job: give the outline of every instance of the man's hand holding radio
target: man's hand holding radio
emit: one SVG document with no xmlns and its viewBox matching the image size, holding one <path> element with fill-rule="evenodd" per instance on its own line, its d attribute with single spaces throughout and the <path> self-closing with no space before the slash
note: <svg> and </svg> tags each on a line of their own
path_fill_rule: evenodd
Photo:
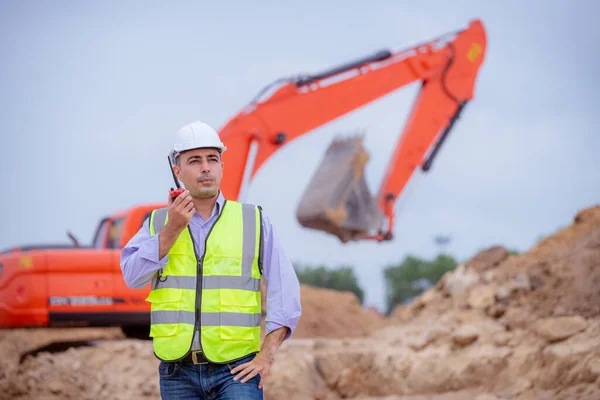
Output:
<svg viewBox="0 0 600 400">
<path fill-rule="evenodd" d="M 194 204 L 188 190 L 185 190 L 173 200 L 171 196 L 171 191 L 169 191 L 168 210 L 168 220 L 164 227 L 159 233 L 159 257 L 162 259 L 169 251 L 179 235 L 187 226 L 196 211 L 194 207 Z"/>
</svg>

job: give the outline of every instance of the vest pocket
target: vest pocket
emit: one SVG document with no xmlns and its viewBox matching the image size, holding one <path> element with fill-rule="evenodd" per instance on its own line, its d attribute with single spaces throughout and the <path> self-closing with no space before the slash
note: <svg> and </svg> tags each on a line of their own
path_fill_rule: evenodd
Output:
<svg viewBox="0 0 600 400">
<path fill-rule="evenodd" d="M 181 323 L 181 302 L 183 293 L 182 289 L 165 289 L 152 290 L 145 300 L 151 303 L 151 318 L 150 337 L 154 337 L 173 336 L 177 334 L 179 330 L 179 323 Z"/>
<path fill-rule="evenodd" d="M 258 303 L 257 292 L 247 290 L 233 289 L 220 289 L 219 293 L 220 307 L 221 313 L 225 312 L 236 313 L 251 313 L 257 310 Z"/>
<path fill-rule="evenodd" d="M 256 328 L 252 327 L 244 327 L 224 326 L 219 327 L 220 337 L 222 340 L 239 341 L 253 341 L 259 337 L 255 334 Z"/>
<path fill-rule="evenodd" d="M 189 250 L 192 243 L 191 241 L 183 240 L 180 239 L 174 243 L 169 251 L 170 254 L 185 255 L 187 255 Z"/>
<path fill-rule="evenodd" d="M 219 292 L 220 306 L 220 314 L 219 332 L 221 340 L 246 341 L 252 341 L 257 340 L 257 329 L 260 336 L 260 326 L 253 326 L 248 322 L 253 320 L 258 314 L 260 316 L 259 305 L 256 292 L 246 290 L 230 289 L 221 289 Z"/>
</svg>

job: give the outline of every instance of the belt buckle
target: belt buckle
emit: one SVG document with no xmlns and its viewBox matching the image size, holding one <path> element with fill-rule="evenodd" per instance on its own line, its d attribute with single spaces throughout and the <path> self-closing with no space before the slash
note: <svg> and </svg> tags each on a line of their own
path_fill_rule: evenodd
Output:
<svg viewBox="0 0 600 400">
<path fill-rule="evenodd" d="M 208 364 L 208 362 L 206 361 L 198 361 L 198 356 L 199 354 L 202 355 L 202 352 L 200 351 L 193 351 L 195 352 L 191 352 L 193 365 L 194 363 L 195 365 L 200 364 Z"/>
</svg>

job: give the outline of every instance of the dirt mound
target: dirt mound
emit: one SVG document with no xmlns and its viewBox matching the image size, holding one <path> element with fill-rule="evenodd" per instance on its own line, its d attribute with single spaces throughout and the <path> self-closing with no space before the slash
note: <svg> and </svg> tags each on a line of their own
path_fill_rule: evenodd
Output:
<svg viewBox="0 0 600 400">
<path fill-rule="evenodd" d="M 510 329 L 519 327 L 539 318 L 577 314 L 586 317 L 600 317 L 600 230 L 600 206 L 583 210 L 576 215 L 573 224 L 542 240 L 530 250 L 520 255 L 511 255 L 503 247 L 495 246 L 480 253 L 464 264 L 458 265 L 454 271 L 445 275 L 434 288 L 426 292 L 410 305 L 396 309 L 394 318 L 400 321 L 443 314 L 450 303 L 454 309 L 480 309 Z"/>
<path fill-rule="evenodd" d="M 352 293 L 301 285 L 302 316 L 294 334 L 294 339 L 313 338 L 353 338 L 366 336 L 387 323 L 386 318 L 374 311 L 362 307 L 357 296 Z M 263 320 L 262 318 L 263 336 L 266 314 L 266 299 L 265 295 L 266 287 L 263 279 L 261 286 Z"/>
<path fill-rule="evenodd" d="M 476 400 L 520 399 L 600 399 L 600 206 L 581 211 L 571 225 L 544 239 L 526 253 L 514 256 L 501 246 L 493 246 L 446 274 L 438 284 L 409 305 L 401 307 L 387 320 L 361 308 L 355 295 L 302 286 L 303 315 L 295 337 L 281 347 L 266 387 L 266 398 L 337 400 L 341 399 Z M 0 375 L 0 398 L 23 399 L 97 399 L 124 399 L 137 398 L 158 399 L 157 361 L 152 355 L 152 344 L 148 341 L 123 340 L 94 342 L 56 354 L 44 353 L 26 357 L 20 365 L 13 356 L 27 346 L 28 338 L 22 337 L 9 358 L 12 366 Z"/>
<path fill-rule="evenodd" d="M 136 340 L 126 340 L 119 328 L 56 328 L 52 329 L 21 329 L 9 331 L 0 331 L 0 398 L 21 399 L 100 399 L 158 398 L 157 361 L 152 354 L 152 345 L 150 341 Z M 303 315 L 294 335 L 294 340 L 305 338 L 349 338 L 364 337 L 385 324 L 385 319 L 374 312 L 363 309 L 355 295 L 349 292 L 345 293 L 301 285 Z M 263 311 L 265 306 L 263 297 Z"/>
<path fill-rule="evenodd" d="M 367 310 L 362 307 L 357 297 L 352 292 L 342 292 L 301 285 L 301 297 L 303 313 L 293 338 L 353 338 L 366 336 L 377 329 L 384 326 L 386 322 L 384 318 L 373 311 Z"/>
<path fill-rule="evenodd" d="M 0 380 L 0 399 L 46 399 L 50 400 L 67 399 L 160 399 L 157 377 L 158 360 L 153 356 L 151 343 L 147 341 L 134 340 L 91 342 L 90 346 L 73 348 L 60 353 L 41 353 L 34 357 L 29 356 L 6 377 Z"/>
<path fill-rule="evenodd" d="M 278 370 L 293 369 L 295 360 L 302 357 L 309 364 L 277 377 L 271 392 L 273 398 L 286 397 L 290 399 L 314 398 L 327 399 L 419 399 L 600 399 L 600 206 L 579 212 L 571 225 L 542 240 L 528 252 L 514 256 L 501 246 L 493 246 L 446 274 L 435 287 L 427 291 L 410 305 L 399 307 L 386 326 L 364 339 L 330 340 L 312 340 L 301 344 L 290 342 L 278 359 Z M 312 374 L 310 379 L 298 378 L 296 371 Z"/>
<path fill-rule="evenodd" d="M 47 346 L 50 352 L 53 343 L 69 343 L 74 347 L 85 344 L 84 342 L 105 339 L 117 339 L 125 337 L 119 328 L 72 328 L 68 329 L 60 328 L 53 328 L 51 329 L 26 329 L 0 330 L 0 380 L 5 376 L 13 369 L 17 367 L 19 363 L 27 354 L 37 350 L 41 350 Z M 2 394 L 0 389 L 0 398 L 2 398 Z"/>
<path fill-rule="evenodd" d="M 357 339 L 324 341 L 311 340 L 306 343 L 290 342 L 278 355 L 276 367 L 269 388 L 270 398 L 339 400 L 343 398 L 362 399 L 399 399 L 414 398 L 443 399 L 600 399 L 600 340 L 600 323 L 599 319 L 571 321 L 560 338 L 546 338 L 533 330 L 506 331 L 502 325 L 490 320 L 479 320 L 472 315 L 471 322 L 464 322 L 470 318 L 452 316 L 435 321 L 385 328 L 369 339 Z M 541 327 L 550 328 L 566 321 L 546 320 L 539 323 L 540 332 L 546 331 Z"/>
</svg>

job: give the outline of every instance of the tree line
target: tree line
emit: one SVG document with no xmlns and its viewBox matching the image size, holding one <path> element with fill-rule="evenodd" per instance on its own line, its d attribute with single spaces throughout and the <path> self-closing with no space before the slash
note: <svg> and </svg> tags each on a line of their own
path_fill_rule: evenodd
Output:
<svg viewBox="0 0 600 400">
<path fill-rule="evenodd" d="M 457 265 L 457 261 L 450 255 L 442 254 L 431 260 L 409 255 L 399 264 L 386 266 L 383 272 L 386 291 L 386 307 L 385 314 L 388 315 L 397 305 L 406 303 L 430 287 L 435 286 L 439 279 L 447 272 L 451 270 Z M 361 303 L 364 304 L 364 290 L 359 283 L 353 268 L 347 265 L 331 268 L 324 265 L 313 266 L 302 264 L 294 265 L 299 281 L 306 285 L 342 291 L 349 291 L 355 294 Z"/>
<path fill-rule="evenodd" d="M 445 273 L 454 269 L 458 262 L 453 256 L 447 254 L 441 253 L 431 259 L 422 258 L 412 255 L 408 255 L 399 263 L 386 266 L 383 271 L 383 275 L 385 283 L 385 314 L 389 315 L 397 305 L 406 304 L 426 290 L 436 285 Z M 362 305 L 364 301 L 364 291 L 358 282 L 352 266 L 344 265 L 335 268 L 331 268 L 324 265 L 313 266 L 304 264 L 295 264 L 294 267 L 300 282 L 307 285 L 336 290 L 354 292 Z M 518 254 L 518 250 L 510 249 L 509 254 Z"/>
</svg>

